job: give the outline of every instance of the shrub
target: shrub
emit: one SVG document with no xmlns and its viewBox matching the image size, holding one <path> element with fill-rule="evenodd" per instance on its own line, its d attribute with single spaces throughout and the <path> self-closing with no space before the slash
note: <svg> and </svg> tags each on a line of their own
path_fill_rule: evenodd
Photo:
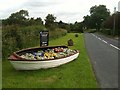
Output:
<svg viewBox="0 0 120 90">
<path fill-rule="evenodd" d="M 9 55 L 13 52 L 17 50 L 24 49 L 22 48 L 27 48 L 35 46 L 39 46 L 40 40 L 40 31 L 46 30 L 47 29 L 43 26 L 33 26 L 21 27 L 13 25 L 9 26 L 3 27 L 2 34 L 2 48 L 3 58 L 8 58 Z M 67 31 L 63 29 L 58 28 L 53 31 L 49 31 L 50 35 L 49 34 L 50 39 L 53 39 L 58 38 L 67 34 Z"/>
<path fill-rule="evenodd" d="M 108 35 L 111 35 L 112 32 L 111 31 L 113 30 L 109 29 L 102 29 L 101 32 Z"/>
<path fill-rule="evenodd" d="M 78 37 L 78 34 L 75 34 L 75 37 Z"/>
<path fill-rule="evenodd" d="M 49 37 L 50 39 L 54 39 L 58 38 L 67 34 L 67 30 L 58 28 L 53 31 L 49 31 Z"/>
<path fill-rule="evenodd" d="M 2 47 L 3 58 L 7 58 L 9 55 L 10 54 L 15 51 L 23 48 L 26 48 L 34 46 L 39 45 L 39 33 L 41 29 L 42 31 L 44 27 L 40 26 L 34 26 L 22 27 L 22 28 L 18 26 L 14 25 L 9 26 L 3 27 L 2 34 L 2 44 L 3 42 Z"/>
<path fill-rule="evenodd" d="M 71 39 L 69 40 L 68 41 L 68 46 L 73 46 L 73 40 Z"/>
</svg>

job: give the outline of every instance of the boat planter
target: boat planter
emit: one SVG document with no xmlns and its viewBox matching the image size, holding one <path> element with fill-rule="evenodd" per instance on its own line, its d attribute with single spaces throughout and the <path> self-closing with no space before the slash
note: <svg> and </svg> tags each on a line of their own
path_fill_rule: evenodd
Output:
<svg viewBox="0 0 120 90">
<path fill-rule="evenodd" d="M 49 59 L 47 58 L 38 60 L 36 59 L 27 59 L 20 56 L 24 55 L 26 53 L 30 53 L 40 51 L 38 50 L 42 50 L 44 51 L 48 49 L 53 50 L 53 48 L 69 48 L 66 46 L 48 46 L 46 47 L 39 47 L 31 48 L 23 49 L 19 51 L 14 52 L 8 59 L 10 60 L 10 62 L 16 70 L 33 70 L 44 69 L 49 68 L 56 67 L 69 62 L 72 61 L 78 57 L 79 53 L 79 52 L 78 50 L 74 50 L 74 52 L 64 56 L 65 57 L 61 56 L 63 57 L 49 58 Z"/>
</svg>

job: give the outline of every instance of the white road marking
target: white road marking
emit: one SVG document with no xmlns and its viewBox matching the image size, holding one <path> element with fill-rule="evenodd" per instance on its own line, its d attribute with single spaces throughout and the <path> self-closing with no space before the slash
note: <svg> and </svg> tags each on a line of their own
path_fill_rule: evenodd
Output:
<svg viewBox="0 0 120 90">
<path fill-rule="evenodd" d="M 96 36 L 94 34 L 91 35 Z"/>
<path fill-rule="evenodd" d="M 108 43 L 104 40 L 101 40 L 105 43 Z"/>
<path fill-rule="evenodd" d="M 108 42 L 100 38 L 93 34 L 92 35 L 94 36 L 98 39 L 102 41 L 107 44 L 109 43 Z M 111 46 L 118 50 L 120 50 L 120 48 L 118 48 L 118 47 L 111 44 L 108 44 Z"/>
<path fill-rule="evenodd" d="M 97 36 L 94 37 L 99 38 Z"/>
<path fill-rule="evenodd" d="M 101 38 L 97 38 L 100 40 L 101 40 Z"/>
<path fill-rule="evenodd" d="M 120 50 L 120 48 L 117 47 L 111 44 L 109 45 L 111 46 L 119 50 Z"/>
</svg>

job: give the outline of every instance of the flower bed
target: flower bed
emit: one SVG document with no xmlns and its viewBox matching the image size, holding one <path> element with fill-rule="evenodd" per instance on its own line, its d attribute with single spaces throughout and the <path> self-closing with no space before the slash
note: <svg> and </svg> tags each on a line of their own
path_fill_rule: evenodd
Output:
<svg viewBox="0 0 120 90">
<path fill-rule="evenodd" d="M 26 53 L 19 56 L 27 60 L 42 60 L 51 59 L 55 59 L 65 57 L 76 53 L 77 51 L 76 50 L 72 50 L 67 48 L 59 47 L 56 48 L 43 50 L 40 50 L 36 52 Z"/>
</svg>

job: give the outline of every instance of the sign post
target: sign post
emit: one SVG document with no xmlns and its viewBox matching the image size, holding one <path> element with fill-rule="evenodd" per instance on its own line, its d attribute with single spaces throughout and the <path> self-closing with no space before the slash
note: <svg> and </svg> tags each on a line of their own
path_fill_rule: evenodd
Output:
<svg viewBox="0 0 120 90">
<path fill-rule="evenodd" d="M 114 13 L 113 18 L 114 16 L 113 28 L 113 37 L 115 34 L 115 26 L 116 22 L 115 24 L 116 20 L 115 22 L 116 16 L 116 7 L 114 7 Z"/>
<path fill-rule="evenodd" d="M 40 34 L 40 46 L 48 46 L 49 38 L 49 32 L 47 31 L 41 31 Z"/>
</svg>

